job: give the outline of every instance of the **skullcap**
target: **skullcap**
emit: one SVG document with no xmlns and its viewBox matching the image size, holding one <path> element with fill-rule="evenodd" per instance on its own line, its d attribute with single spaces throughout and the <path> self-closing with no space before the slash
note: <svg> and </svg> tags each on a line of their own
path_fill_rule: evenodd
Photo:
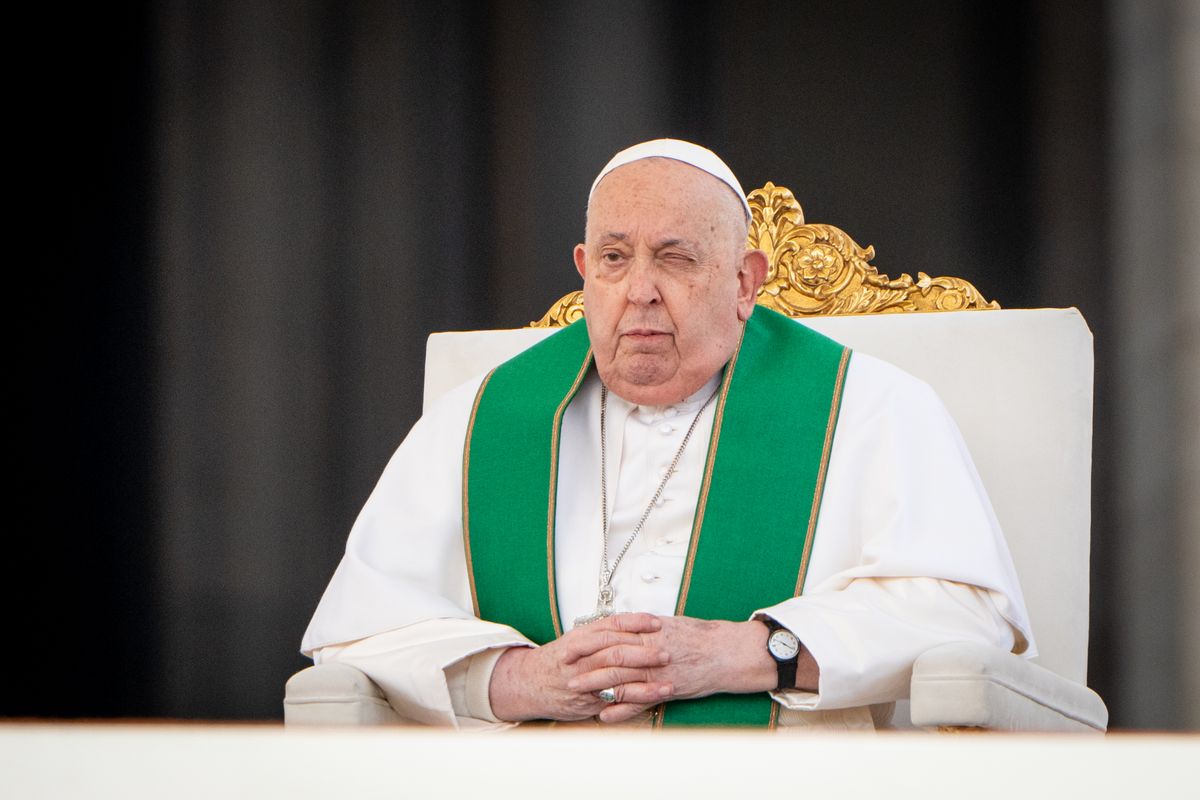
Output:
<svg viewBox="0 0 1200 800">
<path fill-rule="evenodd" d="M 635 161 L 650 158 L 666 158 L 686 163 L 711 175 L 724 183 L 732 189 L 741 203 L 748 221 L 751 217 L 751 212 L 743 190 L 738 180 L 729 167 L 713 152 L 696 144 L 674 139 L 658 139 L 634 145 L 616 154 L 599 173 L 592 185 L 589 195 L 589 202 L 601 180 L 615 169 Z"/>
</svg>

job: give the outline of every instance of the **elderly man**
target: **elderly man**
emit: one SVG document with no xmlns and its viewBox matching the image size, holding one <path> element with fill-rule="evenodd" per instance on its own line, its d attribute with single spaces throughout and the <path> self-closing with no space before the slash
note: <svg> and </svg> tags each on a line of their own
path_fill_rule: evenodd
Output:
<svg viewBox="0 0 1200 800">
<path fill-rule="evenodd" d="M 953 423 L 929 387 L 886 364 L 849 350 L 754 303 L 768 266 L 763 252 L 745 250 L 749 209 L 734 174 L 712 152 L 688 143 L 660 139 L 622 151 L 600 172 L 589 199 L 585 242 L 573 254 L 584 285 L 586 318 L 446 396 L 414 427 L 389 464 L 350 535 L 346 553 L 304 638 L 303 649 L 317 660 L 354 664 L 376 680 L 400 715 L 421 723 L 468 726 L 535 720 L 761 725 L 818 723 L 849 728 L 873 726 L 871 708 L 904 697 L 914 657 L 946 641 L 979 641 L 1032 655 L 1032 638 L 1017 579 L 989 503 Z"/>
</svg>

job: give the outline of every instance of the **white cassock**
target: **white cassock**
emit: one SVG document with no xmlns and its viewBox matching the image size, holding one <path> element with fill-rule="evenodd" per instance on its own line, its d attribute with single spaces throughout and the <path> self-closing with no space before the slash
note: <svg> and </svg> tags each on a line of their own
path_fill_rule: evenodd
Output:
<svg viewBox="0 0 1200 800">
<path fill-rule="evenodd" d="M 886 363 L 857 352 L 850 361 L 803 595 L 761 610 L 798 635 L 820 667 L 818 692 L 788 691 L 772 695 L 782 706 L 779 724 L 872 728 L 871 706 L 906 698 L 914 658 L 933 646 L 952 641 L 978 641 L 1032 657 L 1036 652 L 1018 580 L 993 511 L 956 426 L 931 387 Z M 530 644 L 517 630 L 474 618 L 464 558 L 461 522 L 462 447 L 480 376 L 446 395 L 416 424 L 391 460 L 351 531 L 346 552 L 303 638 L 302 649 L 319 663 L 336 660 L 358 666 L 378 684 L 401 716 L 421 723 L 466 726 L 494 723 L 487 695 L 491 671 L 504 647 Z M 564 624 L 595 609 L 601 554 L 599 380 L 593 370 L 563 417 L 556 513 L 555 565 L 560 617 Z M 615 610 L 674 614 L 716 403 L 704 412 L 671 480 L 616 572 Z M 697 412 L 719 382 L 716 377 L 693 397 L 672 406 L 638 406 L 610 394 L 607 414 L 611 557 L 618 551 L 647 506 Z M 763 474 L 760 494 L 745 501 L 764 504 L 790 489 L 788 476 Z M 787 409 L 763 408 L 762 435 L 786 436 L 790 422 Z"/>
</svg>

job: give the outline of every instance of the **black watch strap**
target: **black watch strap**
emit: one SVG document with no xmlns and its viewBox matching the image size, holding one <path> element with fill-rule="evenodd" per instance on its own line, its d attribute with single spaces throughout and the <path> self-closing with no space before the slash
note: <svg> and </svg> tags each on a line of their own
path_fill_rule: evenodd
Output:
<svg viewBox="0 0 1200 800">
<path fill-rule="evenodd" d="M 778 681 L 776 689 L 778 691 L 789 689 L 795 689 L 796 685 L 796 677 L 798 665 L 798 656 L 785 661 L 777 661 Z"/>
<path fill-rule="evenodd" d="M 799 654 L 801 646 L 797 637 L 797 652 L 789 659 L 779 659 L 769 648 L 770 637 L 778 630 L 786 629 L 774 619 L 762 616 L 761 621 L 768 627 L 768 653 L 776 663 L 777 669 L 777 691 L 795 688 Z"/>
</svg>

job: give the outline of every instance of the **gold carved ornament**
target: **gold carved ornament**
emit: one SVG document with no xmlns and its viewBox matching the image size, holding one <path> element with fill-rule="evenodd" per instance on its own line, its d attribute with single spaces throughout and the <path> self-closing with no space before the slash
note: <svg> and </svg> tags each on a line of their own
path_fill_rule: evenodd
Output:
<svg viewBox="0 0 1200 800">
<path fill-rule="evenodd" d="M 747 249 L 762 249 L 769 258 L 768 274 L 758 294 L 757 303 L 792 317 L 826 315 L 1000 309 L 999 303 L 986 301 L 972 283 L 956 277 L 932 277 L 919 271 L 915 280 L 906 273 L 892 280 L 869 263 L 875 254 L 873 247 L 862 248 L 843 230 L 827 224 L 805 224 L 802 209 L 790 190 L 768 183 L 747 197 L 752 213 Z M 583 291 L 574 291 L 559 299 L 540 320 L 531 323 L 530 327 L 563 327 L 584 316 Z"/>
</svg>

